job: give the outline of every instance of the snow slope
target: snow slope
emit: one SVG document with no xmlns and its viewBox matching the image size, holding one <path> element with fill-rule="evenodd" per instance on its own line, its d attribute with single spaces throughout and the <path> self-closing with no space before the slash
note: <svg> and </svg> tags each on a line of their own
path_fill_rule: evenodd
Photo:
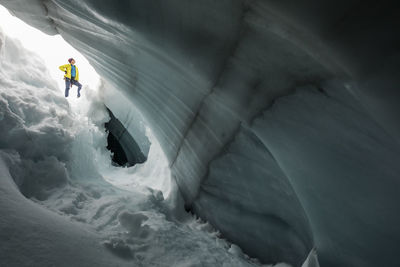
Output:
<svg viewBox="0 0 400 267">
<path fill-rule="evenodd" d="M 117 109 L 121 98 L 135 106 L 141 113 L 159 142 L 169 162 L 172 177 L 184 199 L 186 207 L 208 221 L 225 236 L 240 246 L 250 255 L 268 262 L 284 261 L 299 267 L 315 246 L 322 266 L 397 266 L 397 245 L 400 240 L 398 205 L 400 137 L 398 75 L 399 23 L 394 1 L 303 1 L 295 4 L 291 1 L 174 1 L 100 1 L 51 0 L 44 1 L 0 0 L 4 5 L 25 21 L 48 33 L 57 33 L 87 57 L 96 70 L 117 92 L 108 108 Z"/>
</svg>

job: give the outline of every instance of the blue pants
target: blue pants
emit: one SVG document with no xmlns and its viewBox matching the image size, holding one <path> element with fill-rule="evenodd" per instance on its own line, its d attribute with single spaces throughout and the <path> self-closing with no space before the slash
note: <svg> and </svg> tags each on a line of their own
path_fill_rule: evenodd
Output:
<svg viewBox="0 0 400 267">
<path fill-rule="evenodd" d="M 65 90 L 65 97 L 68 97 L 69 92 L 70 88 L 70 86 L 71 88 L 73 84 L 74 85 L 78 86 L 78 97 L 80 97 L 80 91 L 82 87 L 82 85 L 77 81 L 73 79 L 65 78 L 66 89 Z"/>
</svg>

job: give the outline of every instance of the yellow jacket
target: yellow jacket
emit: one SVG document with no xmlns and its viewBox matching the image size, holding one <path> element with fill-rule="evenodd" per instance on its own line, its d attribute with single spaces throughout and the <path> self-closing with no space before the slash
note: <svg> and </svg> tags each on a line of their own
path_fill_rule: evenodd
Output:
<svg viewBox="0 0 400 267">
<path fill-rule="evenodd" d="M 66 65 L 61 65 L 59 68 L 60 70 L 64 72 L 67 71 L 67 73 L 63 76 L 70 79 L 71 79 L 71 64 L 64 64 Z M 75 80 L 78 81 L 79 79 L 79 73 L 78 68 L 75 64 L 76 75 Z"/>
</svg>

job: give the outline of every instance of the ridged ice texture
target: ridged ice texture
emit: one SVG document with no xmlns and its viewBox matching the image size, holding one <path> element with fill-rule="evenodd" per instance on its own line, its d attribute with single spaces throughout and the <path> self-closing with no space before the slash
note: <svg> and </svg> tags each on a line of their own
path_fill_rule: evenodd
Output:
<svg viewBox="0 0 400 267">
<path fill-rule="evenodd" d="M 389 1 L 384 3 L 349 1 L 309 1 L 300 3 L 289 1 L 178 1 L 174 0 L 156 1 L 101 1 L 51 0 L 42 2 L 46 13 L 40 11 L 40 1 L 1 1 L 3 5 L 14 10 L 19 17 L 43 30 L 53 28 L 88 58 L 98 72 L 112 84 L 141 111 L 159 140 L 170 162 L 173 175 L 188 206 L 252 255 L 268 262 L 282 260 L 298 266 L 314 245 L 318 250 L 321 266 L 395 266 L 398 257 L 396 252 L 400 237 L 398 207 L 399 184 L 398 167 L 400 131 L 398 98 L 399 41 L 397 13 Z"/>
</svg>

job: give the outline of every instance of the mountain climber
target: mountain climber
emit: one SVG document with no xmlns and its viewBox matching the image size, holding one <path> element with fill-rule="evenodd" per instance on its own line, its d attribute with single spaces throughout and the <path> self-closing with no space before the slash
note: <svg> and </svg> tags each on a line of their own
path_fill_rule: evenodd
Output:
<svg viewBox="0 0 400 267">
<path fill-rule="evenodd" d="M 69 58 L 68 60 L 69 64 L 66 64 L 59 67 L 60 70 L 65 72 L 64 78 L 66 86 L 65 93 L 65 97 L 68 97 L 70 86 L 72 89 L 72 85 L 74 85 L 78 86 L 78 90 L 77 95 L 78 99 L 80 96 L 80 91 L 82 87 L 82 86 L 79 82 L 79 73 L 78 68 L 75 64 L 75 60 L 73 58 Z"/>
</svg>

